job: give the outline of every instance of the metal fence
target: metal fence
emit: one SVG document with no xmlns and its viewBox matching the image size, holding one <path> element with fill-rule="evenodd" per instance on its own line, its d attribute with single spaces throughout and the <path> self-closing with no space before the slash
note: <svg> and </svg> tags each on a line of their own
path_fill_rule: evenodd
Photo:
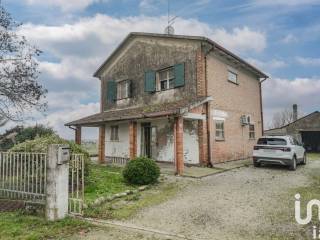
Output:
<svg viewBox="0 0 320 240">
<path fill-rule="evenodd" d="M 27 153 L 5 152 L 0 152 L 0 198 L 5 198 L 9 199 L 22 200 L 26 202 L 30 202 L 34 203 L 45 204 L 46 194 L 46 169 L 47 155 L 44 153 Z"/>
<path fill-rule="evenodd" d="M 84 155 L 82 154 L 72 154 L 71 157 L 69 164 L 69 213 L 75 215 L 82 215 L 83 213 L 84 195 Z"/>
<path fill-rule="evenodd" d="M 106 162 L 109 163 L 117 165 L 126 165 L 129 160 L 129 158 L 119 157 L 106 156 Z"/>
</svg>

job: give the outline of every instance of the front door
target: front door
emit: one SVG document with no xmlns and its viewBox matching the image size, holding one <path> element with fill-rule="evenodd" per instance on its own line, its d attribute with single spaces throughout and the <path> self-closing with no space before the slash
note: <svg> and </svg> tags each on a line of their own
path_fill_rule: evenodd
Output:
<svg viewBox="0 0 320 240">
<path fill-rule="evenodd" d="M 141 126 L 141 137 L 142 155 L 147 157 L 149 158 L 153 158 L 154 156 L 156 144 L 156 128 L 151 126 L 151 123 L 143 123 Z"/>
</svg>

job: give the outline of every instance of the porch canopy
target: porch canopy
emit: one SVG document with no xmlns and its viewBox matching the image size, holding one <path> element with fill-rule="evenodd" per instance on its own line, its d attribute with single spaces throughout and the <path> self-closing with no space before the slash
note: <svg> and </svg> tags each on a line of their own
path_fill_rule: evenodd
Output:
<svg viewBox="0 0 320 240">
<path fill-rule="evenodd" d="M 200 111 L 193 111 L 198 107 L 202 106 L 213 99 L 210 97 L 198 97 L 196 98 L 191 98 L 174 101 L 170 101 L 152 105 L 147 105 L 136 107 L 130 107 L 119 109 L 110 110 L 99 113 L 65 124 L 65 126 L 71 127 L 75 127 L 75 137 L 76 143 L 81 144 L 81 127 L 99 127 L 99 139 L 98 143 L 99 147 L 99 162 L 105 162 L 105 145 L 106 123 L 118 121 L 129 121 L 129 142 L 130 146 L 129 151 L 131 160 L 137 155 L 137 120 L 142 119 L 147 119 L 173 116 L 175 120 L 174 123 L 174 156 L 176 169 L 178 174 L 182 174 L 184 162 L 183 156 L 183 119 L 201 120 L 206 121 L 206 112 Z"/>
<path fill-rule="evenodd" d="M 99 113 L 82 118 L 65 124 L 65 126 L 72 126 L 95 127 L 99 127 L 102 123 L 114 121 L 125 120 L 134 120 L 138 119 L 159 117 L 163 116 L 178 115 L 182 115 L 188 112 L 195 107 L 196 107 L 211 100 L 211 97 L 197 97 L 199 98 L 186 99 L 170 102 L 165 102 L 160 104 L 152 105 L 147 105 L 140 107 L 131 107 L 127 108 L 110 110 Z"/>
</svg>

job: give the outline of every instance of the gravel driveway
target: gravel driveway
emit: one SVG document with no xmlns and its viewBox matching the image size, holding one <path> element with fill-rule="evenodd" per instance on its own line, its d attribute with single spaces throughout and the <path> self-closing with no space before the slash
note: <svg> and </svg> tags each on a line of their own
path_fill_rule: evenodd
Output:
<svg viewBox="0 0 320 240">
<path fill-rule="evenodd" d="M 255 168 L 252 166 L 233 170 L 204 178 L 200 180 L 190 180 L 190 184 L 178 193 L 176 197 L 162 204 L 145 209 L 136 216 L 124 223 L 172 233 L 185 236 L 189 239 L 258 239 L 257 235 L 262 231 L 267 232 L 272 231 L 274 222 L 267 213 L 271 211 L 277 212 L 285 206 L 292 205 L 293 212 L 294 194 L 291 202 L 280 201 L 284 195 L 288 195 L 290 189 L 307 185 L 309 180 L 308 175 L 311 170 L 320 169 L 320 161 L 311 161 L 305 166 L 299 166 L 296 172 L 289 171 L 285 168 L 277 167 L 269 167 Z M 130 238 L 112 237 L 93 232 L 92 239 L 128 239 Z M 140 235 L 139 239 L 159 239 L 146 236 Z M 291 225 L 295 225 L 294 220 Z M 85 239 L 90 239 L 90 235 Z M 126 237 L 130 236 L 126 233 Z"/>
</svg>

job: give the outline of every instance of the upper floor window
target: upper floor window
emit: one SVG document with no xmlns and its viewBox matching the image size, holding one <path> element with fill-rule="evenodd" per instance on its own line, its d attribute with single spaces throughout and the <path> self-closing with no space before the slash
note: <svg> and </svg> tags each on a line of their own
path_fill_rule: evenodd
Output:
<svg viewBox="0 0 320 240">
<path fill-rule="evenodd" d="M 234 72 L 230 70 L 228 70 L 228 81 L 238 84 L 238 77 L 237 73 Z"/>
<path fill-rule="evenodd" d="M 169 89 L 175 88 L 182 87 L 185 85 L 185 65 L 184 63 L 180 63 L 170 67 L 156 71 L 154 70 L 147 70 L 145 73 L 144 86 L 145 92 L 154 93 L 158 91 L 163 91 Z"/>
<path fill-rule="evenodd" d="M 255 125 L 251 124 L 249 126 L 249 139 L 255 139 Z"/>
<path fill-rule="evenodd" d="M 158 72 L 158 75 L 160 86 L 159 90 L 163 91 L 165 90 L 174 88 L 174 68 L 172 67 L 165 69 Z"/>
<path fill-rule="evenodd" d="M 122 81 L 121 81 L 117 83 L 117 98 L 118 100 L 127 98 L 129 97 L 130 87 L 130 81 L 126 80 Z"/>
<path fill-rule="evenodd" d="M 225 139 L 224 128 L 224 121 L 222 120 L 216 120 L 215 122 L 216 132 L 215 139 L 218 140 L 223 140 Z"/>
<path fill-rule="evenodd" d="M 110 129 L 111 127 L 110 141 L 119 141 L 118 128 L 119 130 L 118 126 L 111 126 Z"/>
</svg>

